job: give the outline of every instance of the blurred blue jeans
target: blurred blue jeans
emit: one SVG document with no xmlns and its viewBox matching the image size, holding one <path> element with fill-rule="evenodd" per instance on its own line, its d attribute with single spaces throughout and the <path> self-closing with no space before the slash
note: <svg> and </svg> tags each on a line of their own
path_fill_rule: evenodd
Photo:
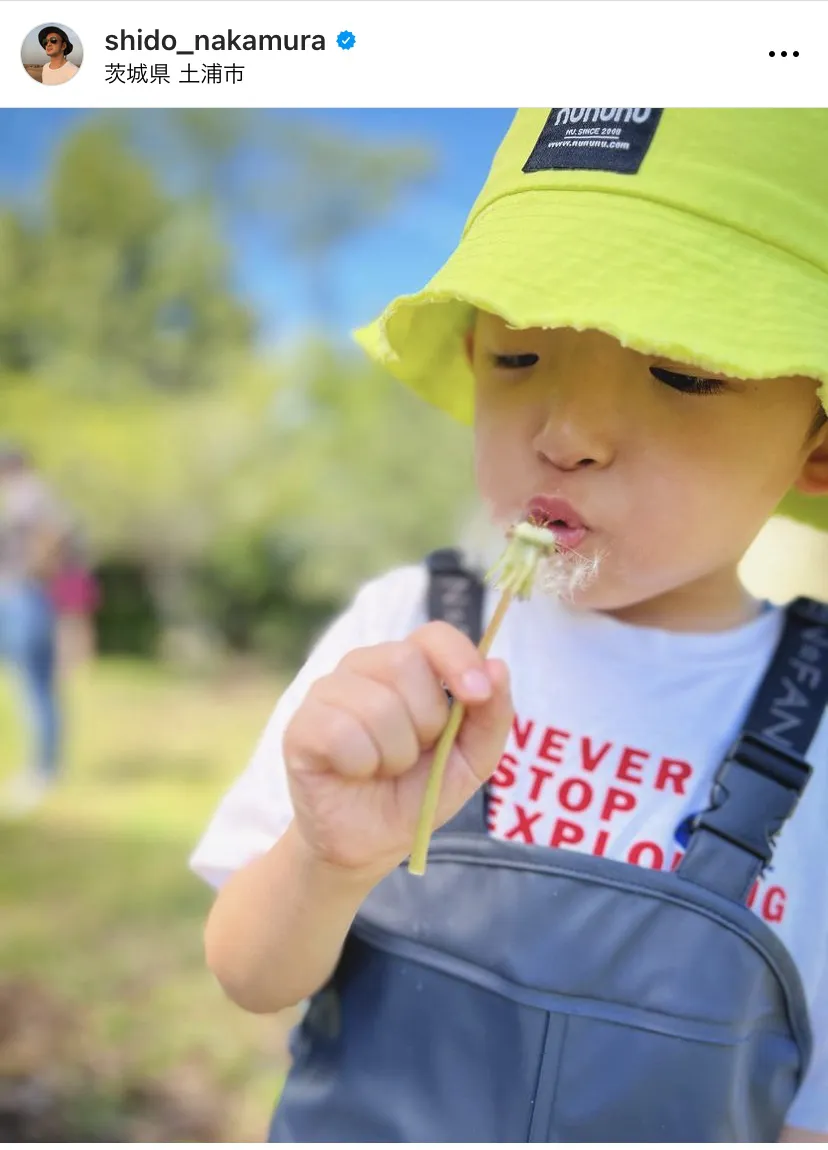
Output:
<svg viewBox="0 0 828 1150">
<path fill-rule="evenodd" d="M 43 587 L 33 581 L 0 584 L 0 657 L 15 669 L 19 677 L 28 716 L 32 749 L 29 760 L 30 769 L 42 777 L 53 779 L 58 772 L 60 720 L 56 676 L 56 614 L 53 604 Z"/>
</svg>

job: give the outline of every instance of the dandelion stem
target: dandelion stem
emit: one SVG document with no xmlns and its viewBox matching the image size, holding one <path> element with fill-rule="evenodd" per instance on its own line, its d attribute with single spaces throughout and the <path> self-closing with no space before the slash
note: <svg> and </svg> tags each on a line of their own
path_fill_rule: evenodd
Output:
<svg viewBox="0 0 828 1150">
<path fill-rule="evenodd" d="M 427 856 L 444 773 L 448 759 L 465 715 L 465 706 L 456 700 L 452 704 L 447 724 L 436 746 L 428 778 L 424 797 L 420 812 L 408 868 L 411 874 L 423 876 L 425 872 Z M 479 649 L 484 658 L 488 656 L 490 649 L 513 597 L 513 591 L 504 590 L 479 645 Z"/>
</svg>

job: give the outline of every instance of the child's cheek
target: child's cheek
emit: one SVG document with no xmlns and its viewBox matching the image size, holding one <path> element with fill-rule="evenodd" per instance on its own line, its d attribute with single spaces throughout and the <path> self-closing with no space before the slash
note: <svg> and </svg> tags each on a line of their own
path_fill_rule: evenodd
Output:
<svg viewBox="0 0 828 1150">
<path fill-rule="evenodd" d="M 522 494 L 524 501 L 527 495 L 518 491 L 516 469 L 509 467 L 507 457 L 499 453 L 493 444 L 488 444 L 485 449 L 478 450 L 476 457 L 476 480 L 478 492 L 493 519 L 499 521 L 510 519 L 515 513 L 516 503 Z"/>
</svg>

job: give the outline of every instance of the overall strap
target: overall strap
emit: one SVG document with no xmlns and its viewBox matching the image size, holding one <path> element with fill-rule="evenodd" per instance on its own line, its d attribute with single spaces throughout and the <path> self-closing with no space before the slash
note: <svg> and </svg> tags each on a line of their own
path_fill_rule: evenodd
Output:
<svg viewBox="0 0 828 1150">
<path fill-rule="evenodd" d="M 443 549 L 432 552 L 426 559 L 429 576 L 427 607 L 429 620 L 441 620 L 449 623 L 464 633 L 476 644 L 480 642 L 483 631 L 484 586 L 479 576 L 464 566 L 460 552 L 453 549 Z"/>
<path fill-rule="evenodd" d="M 427 596 L 427 611 L 429 620 L 444 620 L 464 633 L 477 645 L 483 635 L 485 588 L 482 578 L 464 565 L 461 553 L 453 549 L 442 549 L 431 553 L 426 560 L 429 577 Z M 455 816 L 435 833 L 458 832 L 486 833 L 486 787 L 481 787 Z"/>
<path fill-rule="evenodd" d="M 754 884 L 770 863 L 777 837 L 785 821 L 793 812 L 813 769 L 804 759 L 828 705 L 828 605 L 800 597 L 787 607 L 784 631 L 745 722 L 742 733 L 730 749 L 714 779 L 710 807 L 696 817 L 688 847 L 676 871 L 679 876 L 739 902 L 745 902 Z"/>
</svg>

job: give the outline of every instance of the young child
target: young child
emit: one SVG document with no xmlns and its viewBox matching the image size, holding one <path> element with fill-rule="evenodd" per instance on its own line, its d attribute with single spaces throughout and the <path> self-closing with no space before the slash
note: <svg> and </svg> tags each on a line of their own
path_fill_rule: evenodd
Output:
<svg viewBox="0 0 828 1150">
<path fill-rule="evenodd" d="M 775 510 L 828 529 L 828 200 L 828 111 L 818 110 L 557 109 L 518 112 L 453 256 L 422 293 L 396 301 L 360 341 L 401 380 L 457 418 L 474 422 L 478 489 L 500 527 L 530 515 L 550 525 L 574 572 L 594 565 L 594 575 L 563 600 L 540 594 L 510 607 L 488 660 L 460 630 L 426 616 L 426 568 L 402 568 L 370 582 L 327 632 L 277 706 L 250 764 L 224 799 L 192 859 L 193 869 L 219 891 L 206 928 L 206 961 L 230 997 L 245 1009 L 264 1013 L 312 1000 L 293 1045 L 294 1063 L 269 1138 L 280 1141 L 828 1141 L 828 889 L 823 855 L 828 803 L 828 729 L 821 695 L 805 757 L 814 770 L 797 806 L 802 766 L 769 738 L 741 746 L 714 790 L 714 777 L 740 733 L 785 625 L 786 611 L 748 595 L 736 570 L 748 546 Z M 428 869 L 423 878 L 405 870 L 433 749 L 449 713 L 444 684 L 468 709 L 445 775 Z M 795 682 L 802 709 L 825 675 L 828 614 L 815 605 Z"/>
</svg>

